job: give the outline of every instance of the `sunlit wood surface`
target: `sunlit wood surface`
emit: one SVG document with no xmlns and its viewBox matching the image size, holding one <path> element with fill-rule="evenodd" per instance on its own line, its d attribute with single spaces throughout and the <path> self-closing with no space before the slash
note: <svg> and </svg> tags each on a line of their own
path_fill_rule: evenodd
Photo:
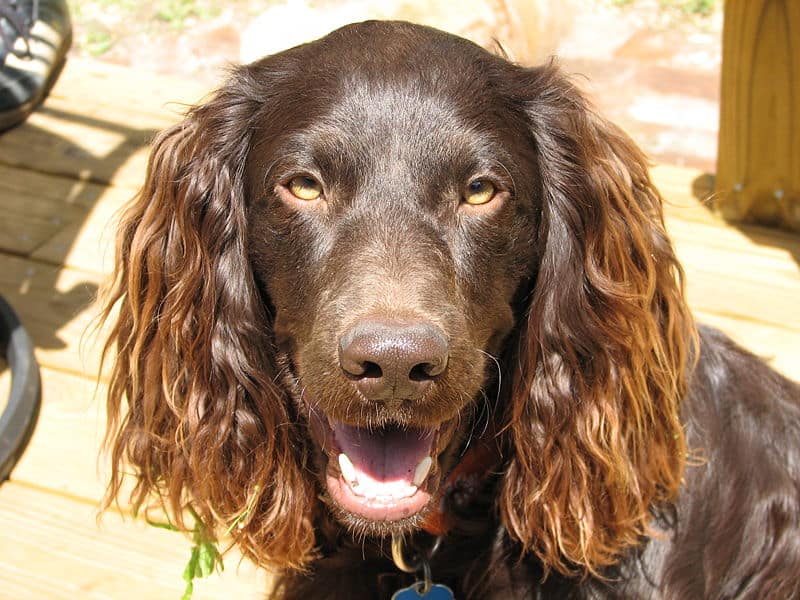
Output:
<svg viewBox="0 0 800 600">
<path fill-rule="evenodd" d="M 93 297 L 110 269 L 115 214 L 142 182 L 147 143 L 158 130 L 178 120 L 185 104 L 199 100 L 209 91 L 188 82 L 155 77 L 105 65 L 71 60 L 46 105 L 22 126 L 0 137 L 0 291 L 15 307 L 36 343 L 43 379 L 43 409 L 32 442 L 9 480 L 0 487 L 0 600 L 55 599 L 179 599 L 183 590 L 181 575 L 190 546 L 179 534 L 154 529 L 122 512 L 111 511 L 97 526 L 96 509 L 103 492 L 106 464 L 97 458 L 104 427 L 104 398 L 107 374 L 98 375 L 101 332 L 94 332 Z M 667 201 L 668 225 L 687 271 L 689 299 L 700 320 L 717 326 L 794 378 L 800 380 L 800 237 L 755 227 L 735 227 L 721 222 L 690 191 L 700 172 L 660 165 L 652 172 Z M 195 599 L 261 598 L 269 580 L 265 573 L 231 555 L 224 575 L 197 582 Z M 0 388 L 8 385 L 8 372 L 0 376 Z"/>
<path fill-rule="evenodd" d="M 797 41 L 800 30 L 800 3 L 795 0 L 728 0 L 725 6 L 721 82 L 719 151 L 716 185 L 719 195 L 718 207 L 724 216 L 733 221 L 753 223 L 777 224 L 800 233 L 800 146 L 796 143 L 800 135 L 800 46 Z"/>
</svg>

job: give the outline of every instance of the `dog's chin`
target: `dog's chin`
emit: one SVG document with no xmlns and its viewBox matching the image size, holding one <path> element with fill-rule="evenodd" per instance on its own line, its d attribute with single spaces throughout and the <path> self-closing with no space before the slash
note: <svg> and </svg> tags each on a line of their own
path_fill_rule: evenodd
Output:
<svg viewBox="0 0 800 600">
<path fill-rule="evenodd" d="M 420 528 L 437 505 L 444 471 L 443 466 L 454 444 L 455 420 L 446 421 L 436 426 L 418 426 L 389 423 L 379 427 L 362 427 L 351 425 L 318 413 L 312 416 L 312 429 L 321 452 L 322 479 L 328 502 L 335 517 L 353 531 L 361 535 L 380 536 L 406 532 Z"/>
</svg>

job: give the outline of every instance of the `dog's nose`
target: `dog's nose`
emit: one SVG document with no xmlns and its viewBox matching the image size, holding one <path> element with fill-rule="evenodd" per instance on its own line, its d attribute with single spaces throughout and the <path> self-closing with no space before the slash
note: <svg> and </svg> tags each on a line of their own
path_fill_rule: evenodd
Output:
<svg viewBox="0 0 800 600">
<path fill-rule="evenodd" d="M 342 336 L 339 343 L 339 359 L 342 370 L 367 399 L 384 401 L 403 399 L 415 399 L 421 397 L 435 378 L 443 373 L 447 367 L 449 349 L 447 340 L 439 327 L 426 322 L 398 321 L 373 318 L 359 321 Z"/>
</svg>

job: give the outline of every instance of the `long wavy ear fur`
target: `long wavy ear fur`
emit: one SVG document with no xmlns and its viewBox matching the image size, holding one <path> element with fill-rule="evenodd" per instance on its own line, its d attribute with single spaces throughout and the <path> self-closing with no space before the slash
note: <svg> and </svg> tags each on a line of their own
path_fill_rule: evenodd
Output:
<svg viewBox="0 0 800 600">
<path fill-rule="evenodd" d="M 677 496 L 687 452 L 679 412 L 694 354 L 695 329 L 683 297 L 683 274 L 664 229 L 661 201 L 649 178 L 645 157 L 623 132 L 597 115 L 555 66 L 519 71 L 522 81 L 516 95 L 527 113 L 539 161 L 542 211 L 539 235 L 540 253 L 538 273 L 520 338 L 520 364 L 507 414 L 511 456 L 500 500 L 504 523 L 525 550 L 537 554 L 547 568 L 567 574 L 597 574 L 648 533 L 653 510 Z"/>
<path fill-rule="evenodd" d="M 109 293 L 105 317 L 116 321 L 105 351 L 115 358 L 108 399 L 109 422 L 107 436 L 113 467 L 107 503 L 119 496 L 125 470 L 134 472 L 135 485 L 130 498 L 136 511 L 154 504 L 162 506 L 173 521 L 183 526 L 183 516 L 189 505 L 212 530 L 224 529 L 238 517 L 241 521 L 231 534 L 245 553 L 261 564 L 301 569 L 313 555 L 314 537 L 311 523 L 315 494 L 305 471 L 303 446 L 287 401 L 273 381 L 276 371 L 271 351 L 270 320 L 256 291 L 245 251 L 246 211 L 242 178 L 253 121 L 264 96 L 253 92 L 247 68 L 241 68 L 211 101 L 190 111 L 185 120 L 158 136 L 150 158 L 146 182 L 123 219 L 118 239 L 115 277 Z"/>
</svg>

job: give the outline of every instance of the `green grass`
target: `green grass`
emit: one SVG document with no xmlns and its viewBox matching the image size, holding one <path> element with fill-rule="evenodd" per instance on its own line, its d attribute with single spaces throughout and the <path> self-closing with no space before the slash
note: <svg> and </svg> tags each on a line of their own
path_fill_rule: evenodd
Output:
<svg viewBox="0 0 800 600">
<path fill-rule="evenodd" d="M 157 19 L 168 24 L 172 28 L 176 30 L 181 30 L 185 27 L 186 21 L 192 18 L 196 18 L 203 19 L 218 13 L 219 8 L 216 4 L 211 6 L 198 3 L 196 0 L 162 0 L 156 3 L 156 10 L 155 15 Z"/>
<path fill-rule="evenodd" d="M 713 13 L 719 0 L 682 0 L 677 3 L 682 10 L 690 14 L 702 16 L 708 16 Z M 670 4 L 676 4 L 675 0 L 662 0 L 662 5 L 665 1 Z"/>
<path fill-rule="evenodd" d="M 113 41 L 111 35 L 107 31 L 100 29 L 89 29 L 86 33 L 82 44 L 91 55 L 96 56 L 100 56 L 109 50 L 113 45 Z"/>
<path fill-rule="evenodd" d="M 660 0 L 659 5 L 662 10 L 677 10 L 689 16 L 707 17 L 711 15 L 720 4 L 721 6 L 722 0 Z M 638 0 L 610 0 L 612 5 L 618 7 L 625 7 L 635 4 Z"/>
</svg>

